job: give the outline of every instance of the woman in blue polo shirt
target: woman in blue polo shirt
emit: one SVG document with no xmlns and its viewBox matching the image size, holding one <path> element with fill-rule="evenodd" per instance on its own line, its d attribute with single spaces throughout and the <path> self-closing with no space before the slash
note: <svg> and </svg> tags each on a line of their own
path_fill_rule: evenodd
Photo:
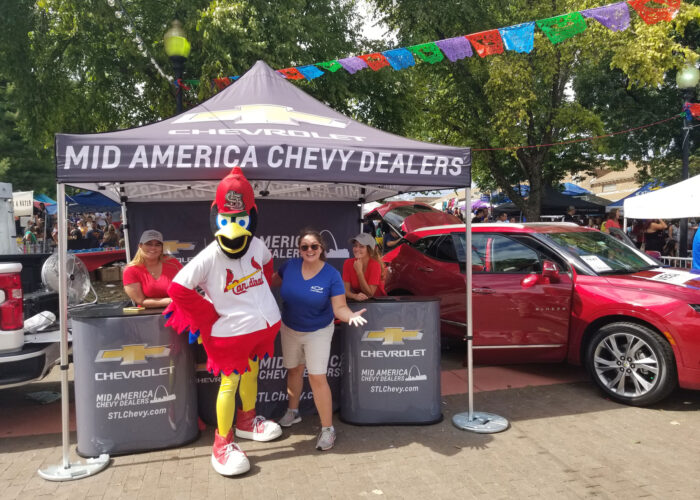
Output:
<svg viewBox="0 0 700 500">
<path fill-rule="evenodd" d="M 335 317 L 354 326 L 362 325 L 367 321 L 361 316 L 365 309 L 356 313 L 350 310 L 346 304 L 344 283 L 338 271 L 326 263 L 326 251 L 321 235 L 314 230 L 306 229 L 301 232 L 299 243 L 300 258 L 292 259 L 283 264 L 273 279 L 273 284 L 281 284 L 280 294 L 283 300 L 282 325 L 280 330 L 284 365 L 288 372 L 287 387 L 289 398 L 289 408 L 278 424 L 286 428 L 301 421 L 298 408 L 303 384 L 303 374 L 306 366 L 315 403 L 322 425 L 316 447 L 324 451 L 332 448 L 335 440 L 335 433 L 332 423 L 332 396 L 326 377 Z"/>
</svg>

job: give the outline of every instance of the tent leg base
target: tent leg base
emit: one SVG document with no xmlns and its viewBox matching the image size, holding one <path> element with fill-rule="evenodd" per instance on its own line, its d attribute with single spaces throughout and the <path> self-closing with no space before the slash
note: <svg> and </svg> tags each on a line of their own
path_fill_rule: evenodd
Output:
<svg viewBox="0 0 700 500">
<path fill-rule="evenodd" d="M 473 412 L 470 420 L 468 411 L 453 416 L 452 421 L 455 426 L 460 429 L 477 433 L 486 434 L 496 433 L 504 431 L 509 427 L 509 421 L 503 417 L 491 413 L 481 412 Z"/>
<path fill-rule="evenodd" d="M 96 458 L 86 459 L 85 463 L 78 462 L 76 463 L 70 463 L 68 467 L 64 467 L 61 465 L 54 465 L 38 470 L 39 476 L 46 480 L 60 482 L 81 479 L 99 473 L 108 466 L 110 462 L 110 458 L 108 454 L 103 454 Z"/>
</svg>

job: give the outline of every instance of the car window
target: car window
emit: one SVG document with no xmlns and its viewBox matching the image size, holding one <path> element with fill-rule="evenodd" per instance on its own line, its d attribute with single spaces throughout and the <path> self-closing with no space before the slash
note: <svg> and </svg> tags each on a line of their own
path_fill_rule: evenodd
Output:
<svg viewBox="0 0 700 500">
<path fill-rule="evenodd" d="M 439 260 L 454 262 L 457 262 L 457 254 L 451 236 L 447 235 L 434 240 L 432 243 L 426 250 L 426 255 L 433 257 Z"/>
<path fill-rule="evenodd" d="M 417 250 L 422 253 L 427 255 L 430 247 L 435 243 L 438 238 L 433 236 L 434 237 L 429 237 L 423 238 L 415 242 L 412 246 Z"/>
<path fill-rule="evenodd" d="M 542 258 L 536 251 L 521 243 L 503 235 L 491 233 L 473 233 L 472 238 L 472 272 L 513 273 L 523 273 L 540 272 Z M 464 263 L 465 251 L 465 241 L 464 234 L 453 233 L 453 239 L 456 243 L 457 253 L 460 261 Z"/>
</svg>

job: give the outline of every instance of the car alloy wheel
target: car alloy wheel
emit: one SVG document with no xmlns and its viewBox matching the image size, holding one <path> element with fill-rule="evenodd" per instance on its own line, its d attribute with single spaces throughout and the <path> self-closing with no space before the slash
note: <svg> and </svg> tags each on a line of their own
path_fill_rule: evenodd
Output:
<svg viewBox="0 0 700 500">
<path fill-rule="evenodd" d="M 597 331 L 588 347 L 586 360 L 589 371 L 596 382 L 610 398 L 626 404 L 637 405 L 647 405 L 658 401 L 666 397 L 676 385 L 677 379 L 674 356 L 671 348 L 667 341 L 657 333 L 644 326 L 632 323 L 615 323 L 604 326 Z"/>
</svg>

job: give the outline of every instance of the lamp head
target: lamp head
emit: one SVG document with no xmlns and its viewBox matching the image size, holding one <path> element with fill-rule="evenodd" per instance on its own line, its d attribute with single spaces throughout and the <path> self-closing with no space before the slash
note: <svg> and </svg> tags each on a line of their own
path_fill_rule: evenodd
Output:
<svg viewBox="0 0 700 500">
<path fill-rule="evenodd" d="M 186 59 L 189 55 L 191 49 L 190 44 L 185 35 L 186 35 L 181 23 L 179 20 L 173 20 L 170 27 L 166 32 L 164 36 L 164 46 L 166 54 L 170 57 L 181 57 Z"/>
<path fill-rule="evenodd" d="M 685 66 L 677 73 L 676 78 L 677 86 L 681 89 L 687 89 L 694 88 L 697 86 L 700 79 L 700 70 L 693 65 L 689 64 Z"/>
</svg>

